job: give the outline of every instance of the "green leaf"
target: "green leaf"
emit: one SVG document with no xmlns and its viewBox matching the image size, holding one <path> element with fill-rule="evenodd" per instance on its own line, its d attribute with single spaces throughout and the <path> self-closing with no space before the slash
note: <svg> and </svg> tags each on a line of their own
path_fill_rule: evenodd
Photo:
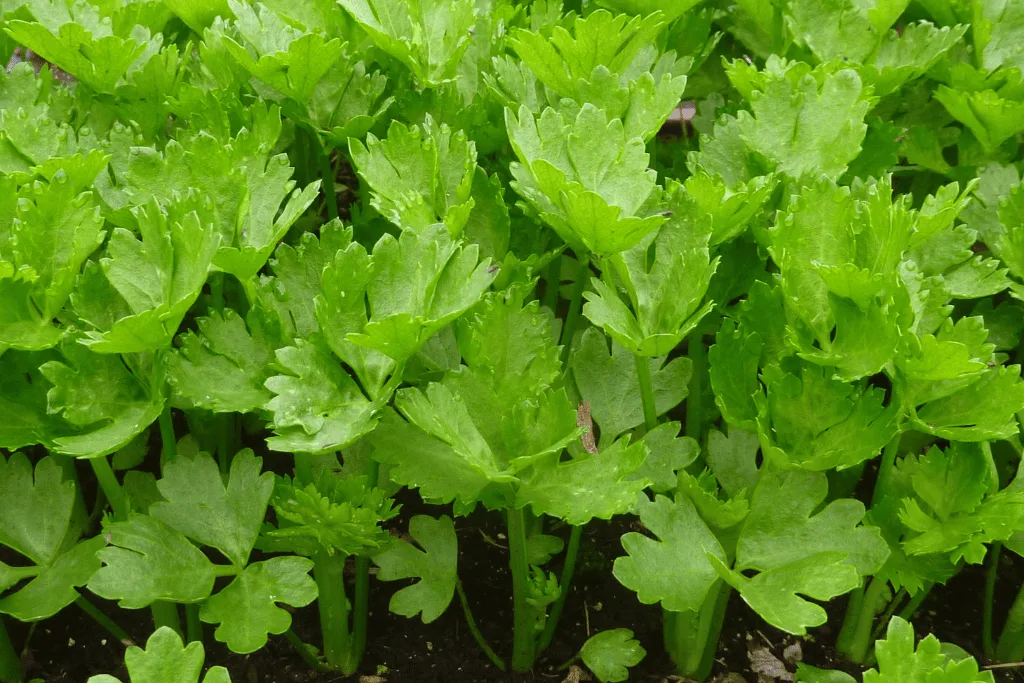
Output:
<svg viewBox="0 0 1024 683">
<path fill-rule="evenodd" d="M 828 564 L 841 563 L 851 565 L 860 576 L 872 575 L 882 567 L 889 553 L 887 545 L 876 528 L 859 525 L 865 514 L 864 504 L 852 499 L 835 500 L 813 515 L 826 498 L 828 487 L 827 478 L 823 473 L 795 471 L 786 472 L 764 471 L 753 494 L 751 508 L 737 546 L 736 563 L 738 570 L 754 569 L 765 571 L 793 564 L 816 555 L 835 554 Z"/>
<path fill-rule="evenodd" d="M 228 4 L 236 19 L 235 25 L 246 44 L 246 48 L 226 35 L 222 44 L 247 72 L 276 90 L 300 103 L 309 101 L 317 84 L 343 54 L 345 47 L 339 39 L 328 40 L 317 33 L 303 31 L 290 25 L 275 12 L 261 3 L 256 10 L 247 3 L 228 0 Z"/>
<path fill-rule="evenodd" d="M 374 556 L 373 561 L 381 568 L 376 578 L 386 581 L 415 578 L 420 580 L 398 591 L 392 596 L 389 606 L 391 612 L 408 617 L 421 616 L 423 623 L 431 623 L 443 614 L 453 598 L 457 581 L 458 550 L 456 533 L 451 518 L 443 516 L 436 519 L 418 514 L 409 521 L 409 534 L 423 550 L 406 541 L 399 541 L 384 552 Z"/>
<path fill-rule="evenodd" d="M 709 374 L 716 404 L 726 422 L 738 429 L 756 431 L 757 408 L 753 397 L 762 389 L 757 375 L 764 345 L 756 332 L 747 332 L 744 326 L 737 327 L 731 320 L 725 320 L 716 335 L 715 342 L 708 350 Z"/>
<path fill-rule="evenodd" d="M 963 123 L 974 135 L 986 151 L 992 152 L 1005 141 L 1024 130 L 1024 102 L 1001 97 L 996 91 L 986 90 L 963 92 L 940 84 L 934 96 L 954 118 Z"/>
<path fill-rule="evenodd" d="M 984 0 L 975 5 L 972 20 L 973 37 L 975 48 L 981 57 L 981 66 L 991 72 L 1002 66 L 1024 70 L 1024 51 L 1020 43 L 1020 36 L 1024 28 L 1024 13 L 1018 4 L 1004 0 Z"/>
<path fill-rule="evenodd" d="M 748 494 L 754 491 L 759 479 L 757 456 L 760 445 L 756 436 L 748 432 L 737 429 L 730 429 L 727 435 L 712 428 L 707 435 L 707 461 L 719 484 L 731 498 L 740 496 L 745 490 Z"/>
<path fill-rule="evenodd" d="M 152 389 L 143 386 L 117 355 L 95 353 L 77 343 L 67 341 L 62 349 L 64 362 L 52 360 L 40 365 L 40 371 L 47 380 L 54 385 L 47 393 L 48 411 L 62 415 L 66 421 L 80 430 L 79 434 L 61 435 L 53 439 L 54 449 L 67 455 L 84 458 L 103 457 L 124 447 L 158 418 L 163 409 L 163 396 L 152 396 Z"/>
<path fill-rule="evenodd" d="M 217 640 L 226 644 L 233 653 L 246 654 L 254 652 L 266 646 L 268 634 L 282 634 L 291 627 L 291 614 L 277 603 L 297 608 L 306 606 L 317 598 L 317 585 L 309 574 L 314 565 L 310 559 L 298 557 L 277 557 L 249 565 L 224 589 L 204 602 L 200 610 L 200 619 L 206 623 L 219 624 L 214 634 Z"/>
<path fill-rule="evenodd" d="M 87 584 L 91 577 L 101 566 L 96 554 L 105 545 L 102 536 L 83 541 L 62 553 L 48 566 L 43 568 L 30 582 L 16 591 L 0 599 L 0 612 L 23 622 L 36 622 L 53 616 L 80 598 L 76 588 Z"/>
<path fill-rule="evenodd" d="M 387 547 L 391 537 L 380 524 L 398 515 L 398 509 L 382 490 L 368 487 L 365 477 L 340 478 L 326 469 L 316 481 L 304 486 L 287 477 L 279 478 L 274 491 L 273 504 L 278 521 L 278 528 L 270 531 L 264 530 L 260 548 L 266 549 L 268 538 L 275 549 L 284 549 L 309 556 L 315 555 L 322 547 L 327 553 L 339 552 L 346 556 L 365 555 Z"/>
<path fill-rule="evenodd" d="M 269 367 L 274 358 L 274 335 L 261 323 L 260 316 L 253 310 L 245 320 L 229 308 L 220 313 L 215 312 L 197 321 L 199 332 L 186 332 L 178 338 L 179 347 L 165 357 L 168 379 L 174 390 L 174 402 L 188 406 L 218 412 L 248 413 L 262 409 L 273 397 L 263 384 L 272 374 Z"/>
<path fill-rule="evenodd" d="M 117 600 L 121 608 L 136 609 L 146 607 L 159 600 L 183 603 L 197 603 L 207 598 L 213 591 L 216 569 L 203 553 L 184 536 L 157 519 L 146 515 L 131 514 L 127 521 L 104 524 L 104 537 L 109 545 L 97 553 L 104 565 L 89 579 L 88 588 L 92 593 L 109 600 Z"/>
<path fill-rule="evenodd" d="M 677 483 L 677 472 L 693 463 L 701 451 L 696 440 L 690 437 L 679 437 L 681 422 L 666 422 L 659 425 L 644 435 L 643 441 L 648 451 L 647 457 L 633 475 L 637 479 L 651 481 L 650 488 L 657 493 L 664 493 L 675 488 Z"/>
<path fill-rule="evenodd" d="M 436 332 L 457 318 L 478 301 L 496 276 L 488 261 L 479 261 L 479 249 L 476 245 L 462 246 L 453 240 L 444 225 L 436 224 L 419 230 L 405 229 L 397 239 L 388 234 L 382 237 L 374 247 L 367 291 L 371 317 L 361 333 L 351 333 L 345 338 L 356 344 L 381 351 L 397 361 L 407 360 Z"/>
<path fill-rule="evenodd" d="M 40 365 L 59 357 L 55 352 L 24 352 L 11 350 L 0 354 L 0 414 L 4 414 L 4 419 L 0 424 L 0 447 L 11 450 L 38 443 L 50 445 L 53 439 L 70 431 L 70 426 L 58 416 L 49 412 L 47 408 L 48 383 L 40 370 Z"/>
<path fill-rule="evenodd" d="M 476 19 L 476 10 L 473 0 L 457 0 L 453 3 L 439 0 L 418 0 L 410 5 L 400 0 L 338 0 L 340 4 L 365 31 L 379 48 L 409 68 L 421 87 L 436 87 L 455 78 L 457 64 L 470 45 L 470 31 Z"/>
<path fill-rule="evenodd" d="M 794 680 L 798 683 L 856 683 L 856 679 L 844 672 L 820 669 L 800 662 L 798 665 Z"/>
<path fill-rule="evenodd" d="M 15 453 L 7 461 L 0 455 L 0 492 L 5 504 L 0 510 L 0 544 L 7 546 L 41 566 L 47 566 L 55 560 L 69 531 L 75 498 L 75 484 L 71 481 L 64 481 L 64 472 L 54 457 L 43 458 L 34 469 L 25 454 Z"/>
<path fill-rule="evenodd" d="M 593 280 L 594 292 L 585 292 L 587 302 L 582 313 L 595 324 L 602 327 L 617 342 L 635 354 L 650 357 L 667 355 L 688 335 L 711 309 L 713 302 L 701 303 L 717 267 L 718 260 L 711 261 L 708 244 L 711 234 L 710 222 L 687 215 L 688 201 L 682 186 L 676 185 L 673 196 L 665 203 L 672 215 L 657 231 L 646 236 L 635 246 L 610 259 L 608 265 L 624 285 L 632 311 L 623 304 L 616 288 L 600 280 Z"/>
<path fill-rule="evenodd" d="M 165 626 L 158 629 L 149 637 L 145 650 L 134 645 L 129 647 L 125 655 L 125 663 L 132 683 L 198 683 L 201 677 L 204 660 L 204 649 L 201 643 L 194 642 L 185 647 L 179 636 L 170 628 Z M 231 683 L 227 670 L 222 667 L 212 667 L 203 679 L 204 683 Z M 111 676 L 92 676 L 87 683 L 119 683 Z"/>
<path fill-rule="evenodd" d="M 708 556 L 724 580 L 737 590 L 746 603 L 771 625 L 794 635 L 804 635 L 808 627 L 820 626 L 826 622 L 827 614 L 823 608 L 799 596 L 804 595 L 815 600 L 826 601 L 857 588 L 861 582 L 855 569 L 842 563 L 843 553 L 827 552 L 798 560 L 793 563 L 762 572 L 751 578 L 731 570 L 716 556 Z"/>
<path fill-rule="evenodd" d="M 644 204 L 655 189 L 656 173 L 648 168 L 649 159 L 641 137 L 628 137 L 620 119 L 609 120 L 604 112 L 588 103 L 584 105 L 574 119 L 568 119 L 548 107 L 538 118 L 524 106 L 517 114 L 506 109 L 506 125 L 511 143 L 519 161 L 511 164 L 512 186 L 575 251 L 606 255 L 630 249 L 665 220 L 661 215 L 643 215 Z"/>
<path fill-rule="evenodd" d="M 545 514 L 562 519 L 574 526 L 584 525 L 594 518 L 607 519 L 631 510 L 639 493 L 652 482 L 644 477 L 631 478 L 647 458 L 648 452 L 645 440 L 640 440 L 630 446 L 629 437 L 624 437 L 597 454 L 587 454 L 569 461 L 535 466 L 532 476 L 523 481 L 516 496 L 516 507 L 531 506 L 535 514 Z"/>
<path fill-rule="evenodd" d="M 103 222 L 94 193 L 81 191 L 105 166 L 107 157 L 97 151 L 85 157 L 78 156 L 63 162 L 68 168 L 58 168 L 48 182 L 36 181 L 22 188 L 15 213 L 11 217 L 10 238 L 10 254 L 7 258 L 0 248 L 0 297 L 5 313 L 0 323 L 0 345 L 18 349 L 37 350 L 51 347 L 59 341 L 62 332 L 52 324 L 73 291 L 76 277 L 85 261 L 104 239 Z M 83 165 L 86 181 L 80 182 L 68 174 L 74 172 L 76 164 Z M 8 259 L 13 272 L 5 273 L 3 261 Z"/>
<path fill-rule="evenodd" d="M 737 123 L 741 136 L 749 146 L 772 161 L 782 173 L 797 179 L 806 173 L 819 174 L 834 178 L 841 176 L 860 151 L 867 129 L 864 119 L 869 107 L 861 80 L 855 71 L 847 69 L 823 76 L 820 82 L 810 73 L 793 82 L 784 77 L 769 80 L 764 90 L 751 104 L 752 114 L 739 112 Z"/>
<path fill-rule="evenodd" d="M 978 379 L 955 393 L 926 403 L 918 408 L 911 421 L 914 427 L 920 431 L 956 441 L 979 441 L 1009 438 L 1017 433 L 1017 426 L 1013 416 L 1024 408 L 1024 384 L 1021 380 L 1019 366 L 992 367 L 982 373 Z"/>
<path fill-rule="evenodd" d="M 646 655 L 646 651 L 634 637 L 633 631 L 626 629 L 613 629 L 599 632 L 586 641 L 580 651 L 580 656 L 584 663 L 602 683 L 615 683 L 628 680 L 628 668 L 639 664 Z"/>
<path fill-rule="evenodd" d="M 865 672 L 864 683 L 896 683 L 924 681 L 931 683 L 993 683 L 995 679 L 991 671 L 980 672 L 977 662 L 971 657 L 956 661 L 943 652 L 942 644 L 932 634 L 920 641 L 915 648 L 915 637 L 912 625 L 898 616 L 889 622 L 886 638 L 876 641 L 875 649 L 879 667 Z"/>
<path fill-rule="evenodd" d="M 354 138 L 349 142 L 351 155 L 362 179 L 372 190 L 371 205 L 397 227 L 424 229 L 437 222 L 443 222 L 454 237 L 461 234 L 475 203 L 471 196 L 476 167 L 476 146 L 462 131 L 454 131 L 447 125 L 439 124 L 428 114 L 422 126 L 406 126 L 398 121 L 391 121 L 386 139 L 381 140 L 369 133 L 365 145 Z"/>
<path fill-rule="evenodd" d="M 589 328 L 583 334 L 570 361 L 575 381 L 584 400 L 589 402 L 592 416 L 601 428 L 601 439 L 610 441 L 619 435 L 643 423 L 642 405 L 634 357 L 613 341 L 610 354 L 606 339 L 598 329 Z M 657 411 L 661 415 L 679 404 L 687 395 L 692 363 L 687 358 L 677 358 L 667 362 L 662 358 L 650 358 L 649 361 Z"/>
<path fill-rule="evenodd" d="M 211 226 L 204 226 L 194 212 L 178 220 L 171 219 L 153 200 L 145 208 L 139 207 L 133 212 L 142 240 L 137 239 L 131 231 L 121 228 L 114 229 L 107 248 L 108 256 L 99 261 L 109 287 L 102 288 L 77 289 L 82 298 L 74 301 L 76 310 L 97 331 L 87 331 L 82 343 L 99 353 L 139 353 L 168 347 L 183 318 L 200 293 L 220 240 Z M 113 319 L 108 325 L 94 314 L 98 308 L 116 309 L 126 307 L 124 315 Z"/>
<path fill-rule="evenodd" d="M 260 474 L 262 460 L 247 449 L 236 454 L 232 459 L 227 485 L 222 481 L 217 462 L 209 454 L 201 453 L 194 458 L 181 456 L 163 465 L 163 476 L 156 484 L 164 500 L 151 505 L 150 514 L 182 534 L 204 545 L 216 547 L 238 568 L 245 566 L 266 514 L 266 509 L 274 487 L 274 475 L 269 472 Z"/>
<path fill-rule="evenodd" d="M 699 610 L 710 590 L 719 577 L 708 558 L 713 556 L 724 560 L 726 556 L 721 544 L 700 518 L 692 502 L 686 496 L 678 496 L 673 500 L 659 494 L 652 503 L 644 496 L 638 497 L 637 508 L 641 522 L 659 541 L 633 531 L 622 536 L 622 545 L 628 556 L 616 558 L 612 568 L 617 581 L 636 592 L 641 603 L 646 604 L 660 603 L 664 609 L 678 612 Z"/>
<path fill-rule="evenodd" d="M 266 406 L 273 415 L 273 424 L 276 435 L 267 439 L 268 446 L 274 450 L 289 452 L 303 452 L 319 454 L 337 451 L 351 444 L 375 428 L 376 422 L 373 405 L 361 392 L 353 379 L 333 357 L 316 343 L 299 340 L 296 345 L 277 350 L 277 361 L 283 373 L 267 379 L 265 385 L 275 396 Z"/>
<path fill-rule="evenodd" d="M 768 366 L 761 374 L 767 389 L 767 397 L 760 393 L 755 396 L 758 411 L 757 426 L 765 458 L 784 468 L 796 466 L 819 471 L 851 467 L 877 455 L 899 429 L 900 404 L 894 402 L 887 406 L 883 403 L 885 391 L 878 387 L 867 387 L 865 383 L 851 384 L 830 377 L 822 369 L 793 359 L 778 365 Z"/>
</svg>

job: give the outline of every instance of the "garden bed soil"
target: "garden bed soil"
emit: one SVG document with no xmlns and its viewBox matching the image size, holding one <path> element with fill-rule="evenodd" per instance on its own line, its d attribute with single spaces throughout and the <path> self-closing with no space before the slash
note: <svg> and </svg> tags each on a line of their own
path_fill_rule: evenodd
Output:
<svg viewBox="0 0 1024 683">
<path fill-rule="evenodd" d="M 649 655 L 631 671 L 630 681 L 680 683 L 661 645 L 661 615 L 659 607 L 641 605 L 632 592 L 619 585 L 610 571 L 614 558 L 622 554 L 619 538 L 626 531 L 639 530 L 635 519 L 624 518 L 610 522 L 596 521 L 586 526 L 574 585 L 556 638 L 531 674 L 502 674 L 486 659 L 469 632 L 457 599 L 440 619 L 430 624 L 389 614 L 387 607 L 391 595 L 409 582 L 375 582 L 371 598 L 370 635 L 360 674 L 349 679 L 366 683 L 512 683 L 568 680 L 564 667 L 588 636 L 601 630 L 624 627 L 633 629 Z M 478 512 L 456 522 L 460 548 L 460 574 L 481 631 L 500 654 L 507 657 L 511 641 L 512 602 L 502 519 L 495 513 Z M 90 675 L 106 671 L 128 681 L 123 665 L 123 647 L 74 606 L 36 626 L 23 654 L 28 675 L 48 683 L 83 683 Z M 800 640 L 767 626 L 734 595 L 730 603 L 712 679 L 724 683 L 770 683 L 783 679 L 759 678 L 751 665 L 750 652 L 769 652 L 782 661 L 798 647 L 804 661 L 819 667 L 856 671 L 837 658 L 832 648 L 841 618 L 842 600 L 836 601 L 828 624 Z M 920 635 L 929 631 L 980 658 L 980 611 L 983 577 L 980 568 L 970 568 L 928 597 L 914 623 Z M 212 628 L 206 626 L 207 666 L 222 665 L 229 669 L 234 683 L 329 683 L 345 679 L 338 673 L 312 673 L 283 637 L 271 637 L 267 647 L 249 656 L 231 654 L 212 638 Z M 148 610 L 126 611 L 91 597 L 141 644 L 152 629 Z M 317 643 L 319 626 L 315 604 L 293 613 L 293 630 L 307 642 Z M 400 494 L 404 507 L 393 528 L 405 529 L 412 514 L 445 514 L 445 508 L 423 505 L 414 494 Z M 996 681 L 1024 681 L 1024 669 L 996 671 Z M 24 625 L 7 622 L 16 645 L 25 642 L 29 629 Z M 1002 585 L 996 608 L 1010 604 L 1016 585 Z M 1021 574 L 1021 564 L 1008 560 L 1001 574 L 1005 581 Z M 567 529 L 555 529 L 550 532 L 565 535 Z"/>
</svg>

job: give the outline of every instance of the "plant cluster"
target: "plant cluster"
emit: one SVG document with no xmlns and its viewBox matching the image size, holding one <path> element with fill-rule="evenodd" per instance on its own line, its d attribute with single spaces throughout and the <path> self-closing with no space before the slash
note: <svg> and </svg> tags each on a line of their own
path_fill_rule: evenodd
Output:
<svg viewBox="0 0 1024 683">
<path fill-rule="evenodd" d="M 144 649 L 129 647 L 125 663 L 134 683 L 200 680 L 205 623 L 219 647 L 250 654 L 283 635 L 312 668 L 357 672 L 366 644 L 370 580 L 406 581 L 389 602 L 392 613 L 433 622 L 458 598 L 472 634 L 498 670 L 530 671 L 552 642 L 571 586 L 585 524 L 635 515 L 610 572 L 643 603 L 662 607 L 665 647 L 682 676 L 709 677 L 729 600 L 742 600 L 768 624 L 798 637 L 826 622 L 825 602 L 842 599 L 846 608 L 835 647 L 875 682 L 992 681 L 965 652 L 916 639 L 909 623 L 922 601 L 970 564 L 989 564 L 981 637 L 987 659 L 1024 660 L 1024 591 L 997 635 L 992 613 L 1000 552 L 1024 553 L 1022 334 L 1024 330 L 1024 2 L 1001 0 L 0 0 L 0 142 L 0 615 L 35 623 L 75 604 L 127 644 L 131 640 L 96 598 L 151 612 L 157 629 Z M 481 509 L 505 517 L 514 614 L 508 643 L 488 643 L 477 627 L 459 576 L 458 519 Z M 622 681 L 646 653 L 626 624 L 580 643 L 579 657 L 601 681 Z M 451 514 L 408 518 L 406 541 L 393 535 L 403 487 Z M 317 604 L 322 639 L 306 645 L 291 631 L 291 609 Z M 20 659 L 0 620 L 0 682 L 21 683 Z M 846 681 L 843 674 L 801 666 L 797 681 Z M 227 670 L 211 668 L 207 683 L 227 682 Z"/>
</svg>

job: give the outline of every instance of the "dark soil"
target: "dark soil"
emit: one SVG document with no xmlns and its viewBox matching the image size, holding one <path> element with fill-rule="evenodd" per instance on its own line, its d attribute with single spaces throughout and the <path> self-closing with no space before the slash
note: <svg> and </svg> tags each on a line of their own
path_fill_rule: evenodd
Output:
<svg viewBox="0 0 1024 683">
<path fill-rule="evenodd" d="M 589 635 L 608 628 L 631 627 L 649 654 L 632 672 L 630 681 L 680 681 L 661 645 L 661 609 L 639 604 L 634 594 L 617 583 L 611 573 L 612 560 L 622 553 L 619 538 L 634 521 L 593 522 L 586 528 L 574 585 L 558 635 L 531 675 L 504 674 L 494 668 L 480 651 L 467 628 L 457 600 L 441 618 L 429 625 L 389 614 L 387 607 L 391 594 L 407 583 L 376 583 L 371 599 L 370 636 L 362 670 L 362 683 L 464 683 L 546 681 L 561 683 L 566 673 L 557 669 L 572 657 Z M 23 655 L 28 675 L 50 683 L 81 683 L 97 672 L 109 672 L 128 681 L 123 665 L 123 647 L 74 606 L 35 627 L 30 638 L 27 626 L 7 621 L 15 645 L 29 641 Z M 483 634 L 501 655 L 507 658 L 511 639 L 511 595 L 502 519 L 497 514 L 479 512 L 457 522 L 461 554 L 460 575 Z M 970 567 L 926 601 L 914 623 L 920 635 L 931 631 L 980 658 L 980 612 L 983 571 Z M 207 665 L 226 665 L 236 683 L 327 683 L 344 680 L 339 674 L 312 673 L 282 637 L 272 637 L 267 647 L 250 656 L 232 655 L 206 631 Z M 757 683 L 747 652 L 766 647 L 781 660 L 785 648 L 798 640 L 768 626 L 735 596 L 731 601 L 715 667 L 715 676 L 737 674 L 747 681 Z M 842 616 L 842 599 L 831 606 L 830 622 L 800 642 L 804 662 L 823 667 L 856 671 L 836 657 L 832 647 Z M 126 611 L 91 597 L 141 644 L 152 629 L 148 610 Z M 1000 575 L 1004 578 L 997 604 L 997 625 L 1014 594 L 1024 564 L 1006 559 Z M 306 642 L 317 643 L 318 621 L 315 606 L 294 611 L 293 628 Z M 414 495 L 403 495 L 404 513 L 395 528 L 403 528 L 412 514 L 445 514 L 445 509 L 420 504 Z M 1024 676 L 1014 670 L 997 672 L 998 681 L 1024 681 Z M 548 531 L 565 534 L 566 528 Z"/>
</svg>

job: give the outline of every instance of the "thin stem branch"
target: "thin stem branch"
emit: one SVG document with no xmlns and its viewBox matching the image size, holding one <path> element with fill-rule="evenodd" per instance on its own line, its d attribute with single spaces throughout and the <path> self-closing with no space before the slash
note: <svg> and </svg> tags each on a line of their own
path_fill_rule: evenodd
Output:
<svg viewBox="0 0 1024 683">
<path fill-rule="evenodd" d="M 121 628 L 111 619 L 83 596 L 79 595 L 75 602 L 76 606 L 80 609 L 120 642 L 123 646 L 127 647 L 133 644 L 133 641 L 129 634 Z"/>
<path fill-rule="evenodd" d="M 23 679 L 23 673 L 20 658 L 11 641 L 5 626 L 3 617 L 0 614 L 0 683 L 21 683 Z"/>
<path fill-rule="evenodd" d="M 161 454 L 161 466 L 174 460 L 177 454 L 176 434 L 174 429 L 171 408 L 166 406 L 160 416 L 158 422 L 161 438 L 162 447 Z"/>
<path fill-rule="evenodd" d="M 896 459 L 900 442 L 901 434 L 897 433 L 888 443 L 883 450 L 871 503 L 872 508 L 879 502 L 889 488 L 892 475 L 896 465 Z"/>
<path fill-rule="evenodd" d="M 99 485 L 111 506 L 115 519 L 120 520 L 127 519 L 129 510 L 126 497 L 106 456 L 88 459 Z"/>
<path fill-rule="evenodd" d="M 909 594 L 904 586 L 897 593 L 889 603 L 885 611 L 877 621 L 871 635 L 871 640 L 875 642 L 885 631 L 890 621 L 904 599 Z"/>
<path fill-rule="evenodd" d="M 188 643 L 196 642 L 203 643 L 203 630 L 202 623 L 199 617 L 200 606 L 197 604 L 184 604 L 186 623 L 186 634 Z"/>
<path fill-rule="evenodd" d="M 879 611 L 878 607 L 883 597 L 887 585 L 887 581 L 875 576 L 870 582 L 865 591 L 863 603 L 861 607 L 848 656 L 854 663 L 862 664 L 866 661 L 872 646 L 871 636 L 875 618 Z"/>
<path fill-rule="evenodd" d="M 323 148 L 316 132 L 309 130 L 307 134 L 315 147 L 315 152 L 318 158 L 322 183 L 322 190 L 325 196 L 328 217 L 333 220 L 339 218 L 339 209 L 335 184 L 334 169 L 330 162 L 330 150 Z"/>
<path fill-rule="evenodd" d="M 332 669 L 321 662 L 315 653 L 315 648 L 302 641 L 294 631 L 289 628 L 284 634 L 286 638 L 296 652 L 311 669 L 323 673 L 332 671 Z"/>
<path fill-rule="evenodd" d="M 157 601 L 152 604 L 151 609 L 155 630 L 164 627 L 168 627 L 175 631 L 178 635 L 184 639 L 185 634 L 182 629 L 179 612 L 176 604 L 172 602 L 162 601 Z"/>
<path fill-rule="evenodd" d="M 561 336 L 561 342 L 562 348 L 561 361 L 564 373 L 567 369 L 576 330 L 581 315 L 582 299 L 590 273 L 589 264 L 589 257 L 585 255 L 577 255 L 579 263 L 571 294 L 569 308 Z"/>
<path fill-rule="evenodd" d="M 513 600 L 514 620 L 512 669 L 517 672 L 526 672 L 532 668 L 536 655 L 536 643 L 534 629 L 536 623 L 535 610 L 528 602 L 529 568 L 527 556 L 523 513 L 521 509 L 510 508 L 507 512 L 508 516 L 508 538 L 510 553 L 510 567 L 513 584 Z"/>
<path fill-rule="evenodd" d="M 703 375 L 706 363 L 706 351 L 704 347 L 703 336 L 699 329 L 690 334 L 688 346 L 688 355 L 692 365 L 692 375 L 688 395 L 686 401 L 686 435 L 700 442 L 702 425 L 703 404 Z"/>
<path fill-rule="evenodd" d="M 318 603 L 323 641 L 323 653 L 329 664 L 342 670 L 346 675 L 353 672 L 346 670 L 350 663 L 351 645 L 351 634 L 349 628 L 348 600 L 345 594 L 344 579 L 345 556 L 338 554 L 330 554 L 321 550 L 314 557 L 314 577 L 319 590 Z"/>
<path fill-rule="evenodd" d="M 582 526 L 573 525 L 571 531 L 563 567 L 560 579 L 560 594 L 552 606 L 543 631 L 538 642 L 537 653 L 541 653 L 550 645 L 559 622 L 565 603 L 570 592 L 576 563 L 582 536 Z"/>
<path fill-rule="evenodd" d="M 909 600 L 907 604 L 899 613 L 898 617 L 910 622 L 923 602 L 928 596 L 934 585 L 929 583 Z"/>
<path fill-rule="evenodd" d="M 545 306 L 557 315 L 557 308 L 559 300 L 559 291 L 561 283 L 561 254 L 557 254 L 553 259 L 549 266 L 545 276 L 545 294 L 543 302 Z"/>
<path fill-rule="evenodd" d="M 1000 662 L 1013 662 L 1024 659 L 1024 587 L 1022 587 L 1010 609 L 996 648 L 996 660 Z"/>
<path fill-rule="evenodd" d="M 480 631 L 472 613 L 467 597 L 460 579 L 456 578 L 456 590 L 470 631 L 476 641 L 489 660 L 502 672 L 506 671 L 506 666 L 503 660 L 493 650 Z"/>
<path fill-rule="evenodd" d="M 985 590 L 984 596 L 982 633 L 983 651 L 986 657 L 991 660 L 995 658 L 996 650 L 993 635 L 993 611 L 999 561 L 1002 549 L 1002 542 L 995 542 L 991 548 L 987 560 Z"/>
</svg>

